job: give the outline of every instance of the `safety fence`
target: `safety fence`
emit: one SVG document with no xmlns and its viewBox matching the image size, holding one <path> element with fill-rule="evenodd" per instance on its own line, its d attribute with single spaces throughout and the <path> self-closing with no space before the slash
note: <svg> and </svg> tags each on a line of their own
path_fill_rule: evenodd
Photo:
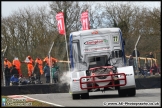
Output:
<svg viewBox="0 0 162 108">
<path fill-rule="evenodd" d="M 145 65 L 143 64 L 148 63 L 149 66 L 152 66 L 154 62 L 157 66 L 157 59 L 153 58 L 141 57 L 137 57 L 137 62 L 138 60 L 137 66 L 140 67 L 142 66 L 140 65 Z M 133 57 L 134 61 L 136 60 L 136 57 Z M 127 60 L 129 57 L 130 56 L 126 56 Z"/>
<path fill-rule="evenodd" d="M 138 73 L 139 71 L 139 67 L 144 67 L 147 62 L 147 64 L 150 69 L 153 65 L 154 63 L 157 67 L 158 68 L 156 73 L 161 74 L 161 68 L 159 64 L 157 63 L 157 59 L 153 58 L 141 57 L 139 57 L 135 58 L 137 57 L 133 57 L 135 66 L 135 72 Z M 126 59 L 128 63 L 128 60 L 129 56 L 126 56 Z M 137 59 L 138 60 L 136 60 L 136 59 Z M 136 62 L 137 61 L 137 64 Z M 128 65 L 128 64 L 127 63 L 127 65 Z M 138 67 L 138 68 L 137 69 L 137 67 Z"/>
</svg>

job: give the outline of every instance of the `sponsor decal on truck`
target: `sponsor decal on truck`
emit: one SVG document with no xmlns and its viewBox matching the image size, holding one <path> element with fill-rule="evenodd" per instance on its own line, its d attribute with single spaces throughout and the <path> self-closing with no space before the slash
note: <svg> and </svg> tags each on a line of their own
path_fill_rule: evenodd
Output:
<svg viewBox="0 0 162 108">
<path fill-rule="evenodd" d="M 94 40 L 90 40 L 83 43 L 86 45 L 94 45 L 99 44 L 108 43 L 108 40 L 106 39 L 96 39 Z"/>
</svg>

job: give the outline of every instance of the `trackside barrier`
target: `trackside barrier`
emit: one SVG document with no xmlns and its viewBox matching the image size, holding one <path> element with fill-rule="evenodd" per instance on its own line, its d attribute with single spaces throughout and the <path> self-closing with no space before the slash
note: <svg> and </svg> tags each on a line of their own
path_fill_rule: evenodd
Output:
<svg viewBox="0 0 162 108">
<path fill-rule="evenodd" d="M 136 89 L 143 89 L 156 88 L 161 88 L 161 77 L 153 77 L 151 78 L 139 78 L 135 80 L 136 84 Z"/>
<path fill-rule="evenodd" d="M 2 86 L 1 89 L 1 96 L 6 95 L 16 95 L 33 94 L 38 94 L 55 93 L 69 93 L 69 85 L 65 84 L 40 84 L 38 85 L 29 85 L 13 86 L 6 87 Z M 136 89 L 144 89 L 157 88 L 161 88 L 161 77 L 153 77 L 151 78 L 141 78 L 135 79 L 136 85 Z"/>
</svg>

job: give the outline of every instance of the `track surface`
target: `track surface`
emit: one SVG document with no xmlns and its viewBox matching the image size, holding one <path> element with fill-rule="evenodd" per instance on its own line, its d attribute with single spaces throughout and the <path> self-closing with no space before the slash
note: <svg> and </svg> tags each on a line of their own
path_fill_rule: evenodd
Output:
<svg viewBox="0 0 162 108">
<path fill-rule="evenodd" d="M 157 101 L 159 104 L 154 106 L 161 106 L 161 89 L 159 88 L 157 89 L 144 89 L 136 90 L 136 96 L 134 97 L 120 97 L 118 96 L 118 92 L 117 90 L 113 91 L 105 91 L 105 93 L 99 92 L 90 92 L 90 96 L 89 99 L 86 99 L 72 100 L 71 95 L 68 93 L 56 93 L 46 94 L 42 94 L 24 95 L 35 99 L 46 101 L 54 104 L 60 106 L 60 105 L 63 106 L 104 106 L 103 103 L 105 103 L 107 107 L 107 103 L 110 102 L 116 103 L 123 102 L 123 103 L 128 102 L 146 102 L 144 103 L 154 102 L 154 105 Z M 121 104 L 120 106 L 122 106 Z M 128 104 L 127 105 L 128 107 Z"/>
</svg>

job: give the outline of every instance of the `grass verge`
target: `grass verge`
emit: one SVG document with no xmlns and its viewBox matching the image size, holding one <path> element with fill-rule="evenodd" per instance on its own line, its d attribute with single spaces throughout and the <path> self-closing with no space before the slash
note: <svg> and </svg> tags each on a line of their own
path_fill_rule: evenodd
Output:
<svg viewBox="0 0 162 108">
<path fill-rule="evenodd" d="M 24 107 L 28 107 L 26 106 L 31 107 L 29 106 L 34 107 L 54 107 L 56 106 L 45 103 L 30 99 L 26 98 L 25 101 L 26 102 L 19 101 L 15 102 L 11 102 L 16 100 L 7 96 L 1 96 L 1 102 L 2 102 L 1 106 L 4 107 L 8 107 L 8 106 L 12 107 L 19 106 L 23 107 L 23 105 L 21 104 L 24 103 L 27 105 L 25 106 Z M 3 106 L 3 99 L 7 100 L 5 102 L 5 106 Z M 9 102 L 13 104 L 12 105 L 10 104 L 11 105 L 8 104 Z M 10 99 L 12 100 L 9 100 Z"/>
</svg>

